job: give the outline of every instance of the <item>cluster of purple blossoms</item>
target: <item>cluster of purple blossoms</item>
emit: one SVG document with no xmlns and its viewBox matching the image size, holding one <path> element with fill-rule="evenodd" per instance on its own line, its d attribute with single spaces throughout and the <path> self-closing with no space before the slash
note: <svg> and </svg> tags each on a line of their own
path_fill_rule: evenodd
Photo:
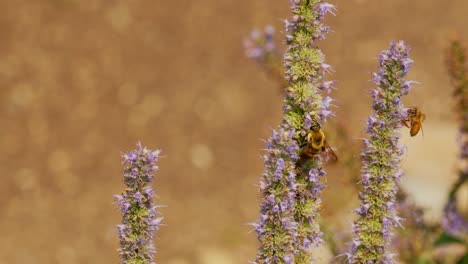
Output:
<svg viewBox="0 0 468 264">
<path fill-rule="evenodd" d="M 396 204 L 396 195 L 398 191 L 398 184 L 403 173 L 399 165 L 401 158 L 404 152 L 404 147 L 398 143 L 400 135 L 399 130 L 402 125 L 400 121 L 406 117 L 406 112 L 401 102 L 401 97 L 407 94 L 411 86 L 411 81 L 404 80 L 413 62 L 409 57 L 409 49 L 403 41 L 398 42 L 392 41 L 388 50 L 380 52 L 380 73 L 374 73 L 374 82 L 378 87 L 372 91 L 373 105 L 373 115 L 367 120 L 367 132 L 370 138 L 364 140 L 364 148 L 362 156 L 363 163 L 361 184 L 363 188 L 359 195 L 361 206 L 355 210 L 359 217 L 353 225 L 353 237 L 351 253 L 346 254 L 350 263 L 394 263 L 394 254 L 389 252 L 388 247 L 391 241 L 394 228 L 400 225 L 401 218 L 397 215 Z"/>
<path fill-rule="evenodd" d="M 283 68 L 281 60 L 281 56 L 278 48 L 275 43 L 275 30 L 271 25 L 267 25 L 262 33 L 260 30 L 255 30 L 251 32 L 250 36 L 244 40 L 244 44 L 245 52 L 246 56 L 254 61 L 262 67 L 269 77 L 276 80 L 281 86 L 282 91 L 286 86 L 285 81 L 283 77 Z"/>
<path fill-rule="evenodd" d="M 149 150 L 138 143 L 136 150 L 123 154 L 124 174 L 124 182 L 127 187 L 121 195 L 115 195 L 116 202 L 119 206 L 122 213 L 122 224 L 117 226 L 120 243 L 120 253 L 123 264 L 151 264 L 155 263 L 153 259 L 155 251 L 153 240 L 154 233 L 159 227 L 162 218 L 158 216 L 157 206 L 153 203 L 154 190 L 151 186 L 153 178 L 153 172 L 160 170 L 155 164 L 159 160 L 160 150 L 153 151 Z"/>
<path fill-rule="evenodd" d="M 262 32 L 257 29 L 252 31 L 249 38 L 244 39 L 244 46 L 247 57 L 252 59 L 259 63 L 267 63 L 272 59 L 276 59 L 278 56 L 278 52 L 277 47 L 274 40 L 275 36 L 275 29 L 271 25 L 267 25 Z"/>
<path fill-rule="evenodd" d="M 329 29 L 322 22 L 326 13 L 333 13 L 334 6 L 319 0 L 290 0 L 293 18 L 286 21 L 286 40 L 288 47 L 285 57 L 286 77 L 289 86 L 284 103 L 284 119 L 278 131 L 274 132 L 268 143 L 268 154 L 265 158 L 265 172 L 260 183 L 263 196 L 260 219 L 255 225 L 260 243 L 255 263 L 311 263 L 313 259 L 310 246 L 318 246 L 322 241 L 320 227 L 318 223 L 319 210 L 321 206 L 321 200 L 320 193 L 323 188 L 322 179 L 325 175 L 320 156 L 304 164 L 298 164 L 298 156 L 299 146 L 306 143 L 306 137 L 314 120 L 322 124 L 333 113 L 330 109 L 332 100 L 330 97 L 322 98 L 322 91 L 330 92 L 333 82 L 324 81 L 324 75 L 331 70 L 330 66 L 324 62 L 324 55 L 316 46 L 316 42 L 324 38 Z"/>
<path fill-rule="evenodd" d="M 274 130 L 272 135 L 267 142 L 267 152 L 264 156 L 265 171 L 259 181 L 259 189 L 262 195 L 260 214 L 258 222 L 253 224 L 258 235 L 258 239 L 260 243 L 255 263 L 261 264 L 274 263 L 294 263 L 294 249 L 296 237 L 297 225 L 294 219 L 294 211 L 295 197 L 297 186 L 295 178 L 295 162 L 297 158 L 298 145 L 293 138 L 294 134 L 292 131 L 286 131 L 281 128 L 277 131 Z"/>
<path fill-rule="evenodd" d="M 468 236 L 468 223 L 460 213 L 457 209 L 456 202 L 457 200 L 453 197 L 444 208 L 444 214 L 441 223 L 442 226 L 447 233 L 459 237 Z"/>
</svg>

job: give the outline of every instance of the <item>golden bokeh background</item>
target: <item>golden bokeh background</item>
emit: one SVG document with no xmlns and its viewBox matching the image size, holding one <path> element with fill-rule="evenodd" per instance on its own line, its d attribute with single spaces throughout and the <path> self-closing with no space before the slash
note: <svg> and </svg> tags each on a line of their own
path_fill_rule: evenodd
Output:
<svg viewBox="0 0 468 264">
<path fill-rule="evenodd" d="M 121 219 L 111 196 L 123 189 L 120 152 L 132 149 L 139 140 L 149 148 L 161 148 L 165 157 L 159 163 L 161 170 L 156 177 L 155 184 L 164 216 L 164 225 L 157 234 L 157 262 L 167 264 L 220 264 L 245 263 L 255 257 L 256 235 L 246 223 L 255 221 L 258 213 L 258 199 L 256 181 L 264 168 L 259 156 L 272 127 L 280 123 L 282 98 L 276 83 L 244 55 L 242 40 L 253 28 L 271 24 L 277 28 L 279 41 L 283 38 L 283 19 L 290 17 L 288 0 L 234 1 L 212 0 L 152 1 L 76 0 L 12 1 L 0 0 L 0 122 L 0 169 L 2 180 L 0 187 L 0 264 L 35 264 L 118 263 L 116 225 Z M 455 32 L 468 37 L 468 2 L 464 0 L 333 0 L 338 8 L 337 16 L 325 20 L 334 30 L 321 45 L 335 71 L 329 78 L 339 81 L 333 95 L 338 101 L 337 120 L 346 124 L 353 139 L 363 138 L 366 117 L 370 112 L 371 71 L 376 71 L 376 56 L 393 39 L 404 39 L 412 48 L 412 58 L 416 61 L 409 77 L 422 83 L 404 100 L 407 105 L 419 105 L 427 114 L 424 137 L 403 138 L 409 149 L 404 163 L 407 173 L 404 184 L 418 202 L 427 208 L 432 218 L 437 219 L 450 183 L 455 179 L 457 147 L 455 140 L 457 126 L 453 111 L 452 91 L 444 62 L 444 50 Z M 342 225 L 350 225 L 355 201 L 348 201 L 353 191 L 346 181 L 346 169 L 330 167 L 324 214 L 335 216 Z M 334 211 L 339 204 L 347 204 L 338 212 Z"/>
</svg>

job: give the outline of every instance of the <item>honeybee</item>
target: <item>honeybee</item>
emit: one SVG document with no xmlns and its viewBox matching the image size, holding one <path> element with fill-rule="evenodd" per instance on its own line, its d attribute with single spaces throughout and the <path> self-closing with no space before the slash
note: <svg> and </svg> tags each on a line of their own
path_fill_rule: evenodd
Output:
<svg viewBox="0 0 468 264">
<path fill-rule="evenodd" d="M 407 109 L 407 118 L 403 120 L 402 119 L 402 124 L 407 127 L 410 128 L 410 134 L 412 137 L 418 134 L 419 130 L 421 130 L 423 135 L 424 135 L 422 124 L 424 121 L 426 117 L 426 115 L 421 112 L 417 107 L 412 107 Z"/>
<path fill-rule="evenodd" d="M 325 135 L 321 128 L 320 124 L 314 119 L 310 129 L 310 131 L 306 138 L 306 142 L 301 145 L 302 152 L 300 153 L 300 157 L 298 163 L 299 165 L 304 163 L 306 161 L 312 159 L 316 156 L 320 154 L 325 154 L 327 159 L 331 159 L 333 161 L 337 161 L 338 157 L 333 150 L 329 145 L 325 137 Z"/>
</svg>

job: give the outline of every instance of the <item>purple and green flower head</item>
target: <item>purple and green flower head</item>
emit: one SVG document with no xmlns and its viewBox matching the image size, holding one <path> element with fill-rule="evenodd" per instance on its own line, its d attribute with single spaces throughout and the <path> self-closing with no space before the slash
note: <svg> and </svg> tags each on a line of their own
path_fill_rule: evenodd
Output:
<svg viewBox="0 0 468 264">
<path fill-rule="evenodd" d="M 325 175 L 320 158 L 315 158 L 303 166 L 298 163 L 299 146 L 305 142 L 313 120 L 317 121 L 322 125 L 332 113 L 330 109 L 332 100 L 330 97 L 322 97 L 323 92 L 327 93 L 332 89 L 333 81 L 324 81 L 324 75 L 332 69 L 325 61 L 324 54 L 316 45 L 318 40 L 323 39 L 328 31 L 328 27 L 323 24 L 324 14 L 333 13 L 335 7 L 323 1 L 312 0 L 290 1 L 293 17 L 286 21 L 286 42 L 288 46 L 284 59 L 286 80 L 289 86 L 284 103 L 284 116 L 278 132 L 274 132 L 268 143 L 268 153 L 265 157 L 265 172 L 260 183 L 262 195 L 261 217 L 255 225 L 259 236 L 260 246 L 257 253 L 256 263 L 311 263 L 314 259 L 310 250 L 312 246 L 318 246 L 322 241 L 320 228 L 318 220 L 322 200 L 320 196 L 323 188 L 322 180 Z"/>
<path fill-rule="evenodd" d="M 115 195 L 116 204 L 118 204 L 122 213 L 122 224 L 117 226 L 120 243 L 120 249 L 119 251 L 123 264 L 153 264 L 155 249 L 153 242 L 154 232 L 159 229 L 160 223 L 163 217 L 159 217 L 158 206 L 153 203 L 154 191 L 151 185 L 154 177 L 153 173 L 159 170 L 155 163 L 159 160 L 160 150 L 153 151 L 143 147 L 139 142 L 136 149 L 127 153 L 122 153 L 124 168 L 124 182 L 127 187 L 123 193 L 119 195 Z"/>
<path fill-rule="evenodd" d="M 266 63 L 278 56 L 278 49 L 275 43 L 275 29 L 270 25 L 266 25 L 263 31 L 256 29 L 252 31 L 249 37 L 244 40 L 244 46 L 247 57 L 252 59 L 259 63 Z"/>
<path fill-rule="evenodd" d="M 400 225 L 401 220 L 396 209 L 396 195 L 398 191 L 398 184 L 403 173 L 400 166 L 401 157 L 404 153 L 404 147 L 399 142 L 400 134 L 399 130 L 402 126 L 402 120 L 407 119 L 407 112 L 401 102 L 402 96 L 408 94 L 411 87 L 411 81 L 404 80 L 413 62 L 409 56 L 409 47 L 402 41 L 392 41 L 388 50 L 382 51 L 379 57 L 380 72 L 374 73 L 374 82 L 378 87 L 372 90 L 373 105 L 372 103 L 373 113 L 367 120 L 367 129 L 368 139 L 364 139 L 364 147 L 362 155 L 363 166 L 361 183 L 363 188 L 359 195 L 361 206 L 354 211 L 359 215 L 353 226 L 353 239 L 351 252 L 347 254 L 350 263 L 394 263 L 394 254 L 388 251 L 393 234 L 393 229 Z"/>
</svg>

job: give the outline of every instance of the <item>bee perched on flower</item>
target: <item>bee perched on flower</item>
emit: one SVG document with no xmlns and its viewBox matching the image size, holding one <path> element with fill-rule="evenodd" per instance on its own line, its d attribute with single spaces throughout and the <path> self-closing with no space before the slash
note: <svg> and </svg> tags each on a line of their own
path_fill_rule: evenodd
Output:
<svg viewBox="0 0 468 264">
<path fill-rule="evenodd" d="M 312 123 L 310 128 L 310 132 L 308 133 L 306 138 L 306 142 L 301 145 L 300 157 L 297 164 L 300 166 L 308 160 L 312 159 L 318 155 L 323 154 L 325 155 L 325 159 L 327 160 L 331 159 L 333 161 L 337 161 L 338 157 L 328 143 L 324 133 L 319 123 L 313 118 Z"/>
<path fill-rule="evenodd" d="M 420 130 L 423 134 L 423 129 L 422 124 L 425 120 L 426 119 L 426 115 L 421 112 L 418 107 L 412 107 L 407 109 L 407 116 L 406 118 L 402 120 L 402 124 L 407 127 L 410 128 L 410 134 L 412 137 L 416 135 L 417 135 Z"/>
</svg>

